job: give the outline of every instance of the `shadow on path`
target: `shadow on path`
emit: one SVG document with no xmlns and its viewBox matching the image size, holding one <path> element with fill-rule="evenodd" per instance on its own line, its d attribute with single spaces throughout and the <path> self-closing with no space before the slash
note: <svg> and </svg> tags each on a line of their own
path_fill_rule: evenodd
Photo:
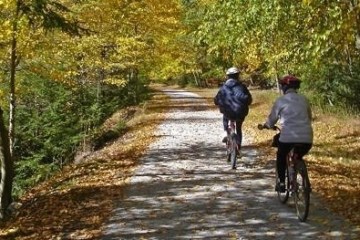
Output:
<svg viewBox="0 0 360 240">
<path fill-rule="evenodd" d="M 256 162 L 256 149 L 246 146 L 248 139 L 245 140 L 241 158 L 237 170 L 231 170 L 230 164 L 226 162 L 225 149 L 219 140 L 222 133 L 221 124 L 221 117 L 218 112 L 206 110 L 192 111 L 184 111 L 184 107 L 175 107 L 169 114 L 168 118 L 159 128 L 157 141 L 151 145 L 146 155 L 141 159 L 139 167 L 135 172 L 125 192 L 124 197 L 119 199 L 117 206 L 103 233 L 103 239 L 355 239 L 359 233 L 340 218 L 326 210 L 316 198 L 312 196 L 309 220 L 305 223 L 300 223 L 296 216 L 293 203 L 282 204 L 278 201 L 273 188 L 274 178 L 274 172 L 273 165 L 261 166 Z M 188 98 L 186 92 L 175 91 L 175 103 L 179 99 L 187 101 L 189 106 L 199 106 L 194 101 L 193 94 Z"/>
</svg>

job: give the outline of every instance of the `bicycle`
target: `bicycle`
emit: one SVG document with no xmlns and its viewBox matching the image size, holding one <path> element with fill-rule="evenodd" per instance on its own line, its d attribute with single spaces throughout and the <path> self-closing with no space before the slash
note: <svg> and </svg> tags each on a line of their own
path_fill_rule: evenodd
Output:
<svg viewBox="0 0 360 240">
<path fill-rule="evenodd" d="M 298 219 L 302 222 L 306 221 L 309 213 L 311 187 L 307 169 L 306 164 L 303 158 L 296 154 L 296 147 L 302 144 L 295 144 L 294 146 L 287 156 L 286 161 L 287 165 L 285 173 L 285 192 L 281 192 L 280 188 L 276 189 L 279 201 L 284 204 L 286 203 L 290 196 L 293 198 L 295 205 Z M 281 131 L 280 127 L 274 126 L 273 130 L 280 131 L 274 136 L 272 146 L 277 147 L 276 141 L 278 141 L 278 137 Z M 276 168 L 276 186 L 279 186 L 280 180 L 278 177 L 277 166 Z M 261 130 L 268 127 L 261 124 L 259 124 L 257 128 Z"/>
<path fill-rule="evenodd" d="M 227 161 L 230 162 L 231 162 L 231 166 L 235 171 L 236 167 L 237 160 L 240 150 L 240 141 L 239 137 L 236 132 L 236 123 L 234 120 L 230 120 L 229 123 L 228 132 L 226 141 L 227 157 Z"/>
</svg>

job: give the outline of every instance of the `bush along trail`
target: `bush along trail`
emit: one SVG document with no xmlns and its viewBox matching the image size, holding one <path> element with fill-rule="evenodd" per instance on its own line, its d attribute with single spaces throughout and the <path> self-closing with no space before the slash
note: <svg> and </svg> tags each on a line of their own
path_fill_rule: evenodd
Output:
<svg viewBox="0 0 360 240">
<path fill-rule="evenodd" d="M 128 123 L 127 133 L 98 151 L 80 160 L 78 164 L 68 167 L 60 174 L 28 192 L 21 200 L 21 205 L 12 218 L 1 226 L 0 239 L 170 239 L 175 238 L 196 239 L 359 239 L 359 224 L 354 220 L 350 223 L 340 211 L 334 212 L 329 200 L 323 197 L 319 182 L 314 180 L 309 219 L 306 223 L 300 223 L 297 219 L 293 203 L 285 204 L 278 203 L 274 189 L 274 150 L 268 147 L 271 133 L 259 134 L 254 127 L 260 120 L 252 114 L 265 112 L 259 110 L 266 107 L 261 98 L 256 97 L 249 116 L 245 123 L 245 136 L 241 159 L 237 170 L 232 170 L 226 161 L 224 145 L 220 142 L 223 136 L 221 116 L 211 103 L 213 92 L 193 89 L 192 93 L 177 89 L 166 89 L 162 92 L 157 92 L 149 102 L 138 108 L 134 116 Z M 117 113 L 105 123 L 109 128 L 119 122 L 123 114 Z M 310 171 L 315 168 L 310 162 Z M 310 177 L 313 181 L 314 177 L 311 171 Z"/>
</svg>

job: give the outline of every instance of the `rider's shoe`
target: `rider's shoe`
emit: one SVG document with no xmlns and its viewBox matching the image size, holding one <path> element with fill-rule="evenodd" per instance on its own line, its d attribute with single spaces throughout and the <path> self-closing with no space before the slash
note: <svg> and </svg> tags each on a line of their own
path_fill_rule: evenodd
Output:
<svg viewBox="0 0 360 240">
<path fill-rule="evenodd" d="M 285 183 L 284 182 L 280 182 L 279 184 L 278 182 L 275 188 L 275 192 L 276 191 L 283 193 L 285 192 Z"/>
</svg>

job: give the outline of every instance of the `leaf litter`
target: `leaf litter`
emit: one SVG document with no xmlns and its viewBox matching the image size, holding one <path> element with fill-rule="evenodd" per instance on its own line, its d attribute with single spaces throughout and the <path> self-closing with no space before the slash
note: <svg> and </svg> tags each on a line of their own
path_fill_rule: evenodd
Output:
<svg viewBox="0 0 360 240">
<path fill-rule="evenodd" d="M 103 148 L 87 156 L 76 164 L 67 166 L 60 172 L 47 181 L 42 183 L 28 191 L 20 200 L 21 206 L 16 215 L 7 221 L 1 223 L 0 238 L 13 239 L 92 239 L 101 237 L 102 224 L 108 219 L 115 201 L 123 197 L 124 189 L 138 160 L 146 150 L 147 146 L 154 140 L 153 132 L 157 125 L 163 120 L 168 102 L 166 96 L 157 91 L 149 102 L 137 109 L 131 108 L 131 117 L 122 111 L 116 113 L 104 124 L 104 128 L 110 128 L 126 118 L 128 126 L 127 132 L 118 139 L 107 145 Z"/>
</svg>

